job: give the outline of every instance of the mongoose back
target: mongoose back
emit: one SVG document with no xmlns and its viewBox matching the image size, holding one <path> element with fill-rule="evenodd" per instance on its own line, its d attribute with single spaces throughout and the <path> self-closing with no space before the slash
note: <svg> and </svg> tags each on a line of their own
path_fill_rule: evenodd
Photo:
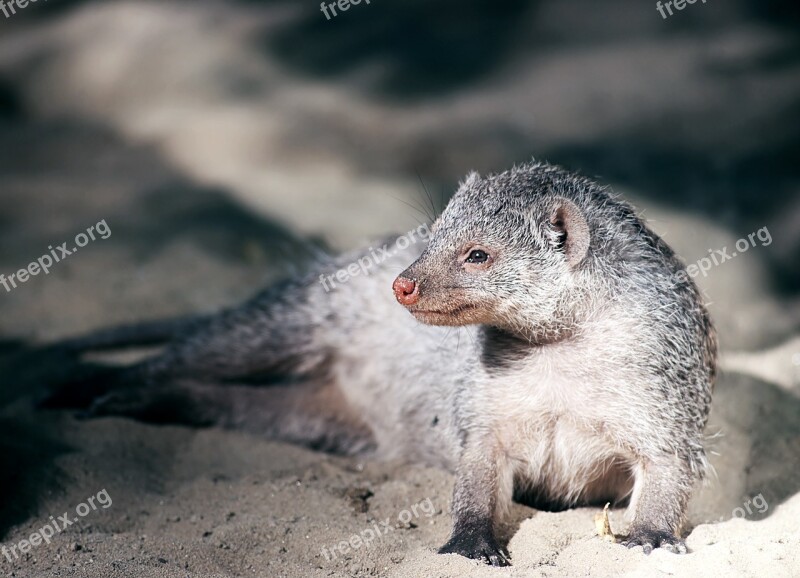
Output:
<svg viewBox="0 0 800 578">
<path fill-rule="evenodd" d="M 318 281 L 368 253 L 354 252 L 329 261 L 310 274 L 267 289 L 242 306 L 173 326 L 161 323 L 103 333 L 71 342 L 75 350 L 129 346 L 141 342 L 165 342 L 162 352 L 131 367 L 89 366 L 51 395 L 48 406 L 85 407 L 90 415 L 124 415 L 144 420 L 237 428 L 331 452 L 421 462 L 455 472 L 452 536 L 440 550 L 507 566 L 510 556 L 495 538 L 495 524 L 514 497 L 534 505 L 560 508 L 606 502 L 629 502 L 630 526 L 626 545 L 686 552 L 680 529 L 692 487 L 708 467 L 702 443 L 716 369 L 716 337 L 701 297 L 671 249 L 642 222 L 631 207 L 594 182 L 548 164 L 534 162 L 485 178 L 470 173 L 432 227 L 430 237 L 396 252 L 365 274 L 328 290 Z"/>
</svg>

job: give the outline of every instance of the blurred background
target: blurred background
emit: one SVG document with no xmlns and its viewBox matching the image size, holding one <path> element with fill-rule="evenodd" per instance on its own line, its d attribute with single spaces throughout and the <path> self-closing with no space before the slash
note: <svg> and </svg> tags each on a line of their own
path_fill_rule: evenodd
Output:
<svg viewBox="0 0 800 578">
<path fill-rule="evenodd" d="M 111 324 L 214 309 L 238 302 L 266 284 L 302 269 L 316 249 L 349 249 L 386 233 L 407 231 L 421 217 L 411 205 L 439 211 L 467 171 L 496 172 L 536 157 L 599 179 L 636 204 L 650 224 L 690 264 L 767 226 L 771 239 L 697 277 L 720 331 L 725 374 L 718 387 L 711 432 L 722 434 L 715 465 L 722 475 L 694 506 L 693 523 L 730 517 L 733 508 L 760 492 L 776 507 L 800 491 L 800 7 L 790 0 L 699 1 L 663 18 L 651 0 L 371 0 L 327 18 L 316 0 L 39 1 L 0 19 L 0 272 L 8 276 L 103 219 L 112 232 L 9 292 L 0 287 L 0 353 L 11 359 L 23 341 L 42 342 Z M 331 488 L 374 486 L 396 475 L 416 489 L 422 482 L 406 470 L 366 474 L 345 464 L 320 472 L 327 458 L 230 434 L 154 427 L 113 419 L 81 424 L 65 413 L 32 410 L 36 386 L 13 379 L 0 360 L 0 540 L 15 541 L 47 517 L 108 485 L 109 494 L 127 497 L 56 548 L 39 548 L 37 564 L 0 560 L 3 570 L 25 576 L 87 566 L 85 541 L 97 539 L 98 575 L 149 575 L 149 568 L 181 568 L 187 554 L 210 565 L 197 575 L 230 575 L 278 563 L 277 575 L 321 571 L 314 553 L 281 552 L 272 533 L 298 531 L 290 511 L 266 527 L 260 522 L 237 524 L 233 494 L 256 510 L 261 503 L 312 504 L 320 517 L 310 527 L 337 517 L 328 504 Z M 297 495 L 252 496 L 251 481 L 270 479 L 274 485 L 299 477 L 320 484 Z M 259 545 L 235 555 L 221 547 L 255 534 Z M 446 510 L 450 483 L 443 477 L 439 506 Z M 154 547 L 139 535 L 172 536 Z M 360 569 L 381 565 L 364 553 Z M 221 478 L 230 485 L 224 494 L 215 489 Z M 446 536 L 446 515 L 434 531 Z M 423 550 L 440 540 L 420 537 Z M 140 545 L 130 556 L 117 550 Z"/>
</svg>

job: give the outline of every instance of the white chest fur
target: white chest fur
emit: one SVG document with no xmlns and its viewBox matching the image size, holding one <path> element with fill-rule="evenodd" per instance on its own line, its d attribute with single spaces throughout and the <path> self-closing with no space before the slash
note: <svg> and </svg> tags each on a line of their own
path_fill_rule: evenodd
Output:
<svg viewBox="0 0 800 578">
<path fill-rule="evenodd" d="M 616 425 L 625 419 L 621 401 L 616 394 L 613 383 L 606 380 L 603 372 L 594 372 L 591 376 L 582 367 L 558 358 L 558 353 L 533 357 L 511 371 L 494 375 L 478 405 L 487 409 L 485 416 L 497 416 L 493 424 L 485 424 L 496 433 L 499 448 L 518 482 L 534 488 L 543 495 L 569 503 L 610 495 L 622 497 L 627 491 L 627 487 L 618 488 L 620 478 L 627 478 L 627 471 L 634 458 L 620 441 L 622 429 Z"/>
</svg>

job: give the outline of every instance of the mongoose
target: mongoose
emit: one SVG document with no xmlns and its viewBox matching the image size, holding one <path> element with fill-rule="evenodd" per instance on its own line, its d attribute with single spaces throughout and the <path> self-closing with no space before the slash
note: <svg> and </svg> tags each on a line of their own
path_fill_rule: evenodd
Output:
<svg viewBox="0 0 800 578">
<path fill-rule="evenodd" d="M 709 468 L 702 444 L 716 369 L 716 334 L 697 289 L 668 245 L 644 224 L 632 207 L 593 181 L 545 163 L 533 162 L 488 177 L 470 173 L 432 227 L 429 239 L 396 251 L 365 275 L 327 292 L 318 280 L 365 255 L 366 251 L 342 255 L 309 274 L 267 289 L 242 306 L 192 321 L 153 324 L 102 333 L 65 344 L 76 351 L 164 341 L 164 351 L 130 367 L 91 366 L 51 394 L 49 406 L 85 407 L 89 416 L 124 415 L 152 422 L 171 422 L 237 428 L 331 452 L 421 462 L 454 471 L 453 534 L 439 552 L 459 554 L 498 566 L 509 564 L 509 553 L 496 541 L 495 524 L 514 498 L 549 509 L 628 500 L 632 521 L 625 545 L 687 552 L 679 532 L 693 484 Z"/>
</svg>

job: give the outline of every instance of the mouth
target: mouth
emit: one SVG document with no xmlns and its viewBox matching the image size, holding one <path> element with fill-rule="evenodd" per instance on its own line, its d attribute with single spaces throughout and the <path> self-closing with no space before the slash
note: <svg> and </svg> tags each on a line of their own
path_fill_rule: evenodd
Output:
<svg viewBox="0 0 800 578">
<path fill-rule="evenodd" d="M 477 309 L 476 305 L 467 304 L 461 306 L 449 309 L 434 309 L 408 308 L 410 313 L 423 322 L 432 322 L 438 320 L 442 320 L 451 319 L 465 312 Z"/>
</svg>

